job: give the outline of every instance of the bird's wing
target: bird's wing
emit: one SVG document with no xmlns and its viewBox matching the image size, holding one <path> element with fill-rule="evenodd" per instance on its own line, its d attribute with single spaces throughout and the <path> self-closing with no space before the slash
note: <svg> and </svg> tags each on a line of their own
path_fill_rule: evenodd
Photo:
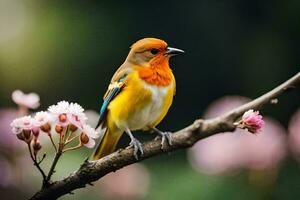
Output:
<svg viewBox="0 0 300 200">
<path fill-rule="evenodd" d="M 99 112 L 99 116 L 100 115 L 98 123 L 96 127 L 97 128 L 99 127 L 105 118 L 108 105 L 113 100 L 115 96 L 117 96 L 124 87 L 126 83 L 127 76 L 130 71 L 126 68 L 119 68 L 119 69 L 114 75 L 108 88 L 108 89 L 105 94 L 103 99 L 103 103 Z"/>
</svg>

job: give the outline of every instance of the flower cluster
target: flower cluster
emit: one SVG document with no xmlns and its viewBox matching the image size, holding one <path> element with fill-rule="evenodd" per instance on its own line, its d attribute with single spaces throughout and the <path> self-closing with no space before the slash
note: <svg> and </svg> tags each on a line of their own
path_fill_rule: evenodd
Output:
<svg viewBox="0 0 300 200">
<path fill-rule="evenodd" d="M 19 139 L 24 141 L 29 144 L 32 143 L 33 150 L 38 151 L 41 147 L 38 138 L 40 132 L 46 133 L 50 138 L 56 149 L 56 146 L 53 142 L 51 134 L 56 131 L 60 136 L 60 140 L 59 144 L 67 145 L 76 138 L 80 139 L 78 147 L 85 146 L 89 148 L 94 147 L 95 143 L 94 139 L 98 138 L 98 134 L 95 129 L 90 126 L 86 123 L 87 118 L 84 113 L 84 109 L 80 105 L 76 103 L 70 103 L 66 101 L 61 101 L 56 104 L 49 107 L 48 111 L 44 111 L 38 112 L 33 116 L 26 116 L 15 119 L 11 124 L 13 134 L 16 134 Z M 79 136 L 76 132 L 80 132 Z"/>
</svg>

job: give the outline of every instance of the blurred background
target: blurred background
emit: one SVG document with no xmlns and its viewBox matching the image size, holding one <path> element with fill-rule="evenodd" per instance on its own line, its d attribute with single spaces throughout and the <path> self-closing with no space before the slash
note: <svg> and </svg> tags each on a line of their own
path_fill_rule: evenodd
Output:
<svg viewBox="0 0 300 200">
<path fill-rule="evenodd" d="M 300 11 L 300 0 L 275 1 L 267 0 L 224 1 L 209 0 L 187 1 L 101 1 L 11 0 L 0 0 L 0 193 L 3 199 L 24 199 L 29 197 L 40 188 L 41 177 L 33 167 L 24 143 L 20 142 L 10 133 L 9 123 L 20 114 L 17 105 L 11 100 L 11 93 L 18 88 L 26 93 L 35 92 L 41 97 L 39 110 L 43 110 L 61 100 L 66 100 L 79 103 L 87 110 L 92 121 L 97 119 L 95 111 L 99 110 L 103 95 L 114 72 L 124 60 L 132 43 L 144 37 L 155 37 L 165 39 L 170 46 L 180 48 L 186 51 L 185 55 L 172 59 L 171 64 L 177 80 L 177 94 L 168 115 L 159 127 L 162 130 L 175 131 L 188 125 L 198 117 L 210 118 L 248 101 L 273 88 L 299 71 L 300 67 Z M 267 123 L 261 134 L 255 136 L 243 131 L 232 134 L 214 136 L 198 143 L 192 149 L 179 151 L 147 160 L 114 173 L 97 182 L 95 186 L 75 191 L 75 195 L 67 195 L 60 199 L 150 199 L 228 199 L 232 200 L 239 199 L 300 199 L 300 91 L 296 90 L 279 98 L 278 105 L 265 107 L 261 112 Z M 66 153 L 61 160 L 54 178 L 59 179 L 76 170 L 90 151 L 83 150 Z M 51 160 L 51 145 L 42 144 L 47 157 L 43 167 L 47 168 Z M 150 140 L 154 135 L 136 133 L 141 140 Z M 129 141 L 125 135 L 119 146 L 124 147 Z"/>
</svg>

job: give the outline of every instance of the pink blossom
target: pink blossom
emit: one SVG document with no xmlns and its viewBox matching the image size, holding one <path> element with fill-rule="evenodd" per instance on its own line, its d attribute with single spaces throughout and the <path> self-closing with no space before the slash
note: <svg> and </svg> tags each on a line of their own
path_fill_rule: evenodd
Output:
<svg viewBox="0 0 300 200">
<path fill-rule="evenodd" d="M 259 113 L 259 111 L 255 111 L 251 109 L 244 113 L 242 117 L 242 128 L 244 128 L 248 130 L 249 132 L 254 133 L 259 133 L 264 125 L 264 122 L 262 117 Z"/>
<path fill-rule="evenodd" d="M 61 101 L 54 105 L 50 106 L 48 109 L 48 110 L 52 116 L 53 115 L 55 124 L 60 126 L 65 127 L 71 124 L 72 124 L 77 127 L 82 129 L 84 124 L 85 124 L 86 119 L 87 119 L 83 111 L 85 110 L 78 104 L 76 103 L 70 103 L 66 101 Z"/>
<path fill-rule="evenodd" d="M 99 136 L 98 132 L 93 128 L 91 126 L 84 124 L 86 125 L 83 125 L 82 133 L 81 134 L 81 138 L 80 136 L 82 144 L 88 148 L 93 148 L 95 145 L 95 140 L 93 140 L 99 137 Z"/>
<path fill-rule="evenodd" d="M 32 109 L 36 109 L 40 104 L 40 98 L 38 94 L 34 93 L 24 94 L 22 91 L 18 90 L 17 90 L 12 93 L 12 98 L 13 100 L 17 105 Z"/>
<path fill-rule="evenodd" d="M 21 117 L 14 120 L 13 121 L 10 125 L 11 125 L 12 131 L 14 134 L 18 134 L 22 132 L 24 130 L 31 130 L 36 124 L 34 119 L 30 116 L 23 116 L 25 117 Z"/>
<path fill-rule="evenodd" d="M 104 195 L 108 199 L 116 199 L 129 200 L 142 199 L 146 196 L 149 191 L 150 181 L 150 176 L 147 168 L 143 165 L 139 163 L 127 166 L 119 170 L 114 173 L 111 173 L 107 175 L 100 181 L 96 183 L 100 190 L 96 190 L 100 195 Z"/>
<path fill-rule="evenodd" d="M 48 123 L 51 124 L 52 120 L 53 122 L 53 118 L 48 112 L 42 111 L 38 112 L 37 112 L 34 117 L 34 119 L 35 119 L 38 126 L 42 126 Z"/>
<path fill-rule="evenodd" d="M 12 128 L 10 125 L 10 124 L 14 119 L 18 117 L 18 112 L 16 109 L 12 109 L 4 108 L 5 109 L 0 109 L 0 134 L 1 132 L 0 146 L 6 149 L 11 152 L 16 150 L 21 149 L 25 146 L 21 145 L 18 144 L 20 144 L 19 141 L 16 140 L 15 135 L 11 134 L 11 130 Z M 14 132 L 18 132 L 18 130 L 14 130 Z"/>
<path fill-rule="evenodd" d="M 292 154 L 296 160 L 300 163 L 300 110 L 299 108 L 291 118 L 288 126 L 288 130 L 289 134 L 288 136 L 289 146 L 292 153 Z"/>
<path fill-rule="evenodd" d="M 198 171 L 210 174 L 221 174 L 235 171 L 241 169 L 249 169 L 253 170 L 272 169 L 277 168 L 286 155 L 287 151 L 286 144 L 285 129 L 276 121 L 269 118 L 265 118 L 266 124 L 262 130 L 262 134 L 257 135 L 247 134 L 246 130 L 242 129 L 237 129 L 235 132 L 231 133 L 218 134 L 200 141 L 195 144 L 188 152 L 188 159 L 192 166 L 194 168 Z M 205 113 L 204 118 L 210 118 L 215 117 L 241 105 L 249 101 L 247 98 L 235 96 L 227 96 L 216 101 L 211 104 Z"/>
<path fill-rule="evenodd" d="M 68 118 L 71 124 L 72 124 L 78 127 L 79 128 L 83 128 L 83 126 L 85 123 L 85 122 L 87 119 L 86 115 L 84 114 L 84 110 L 79 104 L 75 103 L 70 103 L 68 113 Z"/>
</svg>

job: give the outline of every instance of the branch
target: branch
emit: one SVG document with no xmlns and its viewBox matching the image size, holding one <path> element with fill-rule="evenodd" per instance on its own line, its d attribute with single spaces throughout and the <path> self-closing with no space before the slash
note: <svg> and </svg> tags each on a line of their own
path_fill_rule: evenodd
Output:
<svg viewBox="0 0 300 200">
<path fill-rule="evenodd" d="M 235 130 L 234 122 L 244 114 L 247 110 L 252 109 L 256 110 L 266 104 L 274 102 L 276 98 L 289 89 L 295 88 L 297 84 L 300 84 L 300 72 L 276 88 L 254 100 L 216 118 L 205 120 L 199 119 L 187 127 L 172 134 L 172 146 L 166 145 L 161 149 L 161 140 L 152 140 L 143 144 L 144 153 L 139 160 L 136 160 L 133 155 L 133 148 L 120 150 L 96 161 L 85 161 L 83 165 L 79 169 L 62 180 L 54 182 L 48 187 L 42 189 L 33 196 L 30 200 L 52 199 L 56 199 L 64 195 L 72 192 L 73 190 L 84 187 L 92 182 L 96 181 L 107 174 L 115 171 L 125 166 L 141 161 L 150 157 L 177 150 L 190 147 L 197 142 L 197 141 L 215 134 L 225 132 L 231 132 Z"/>
</svg>

